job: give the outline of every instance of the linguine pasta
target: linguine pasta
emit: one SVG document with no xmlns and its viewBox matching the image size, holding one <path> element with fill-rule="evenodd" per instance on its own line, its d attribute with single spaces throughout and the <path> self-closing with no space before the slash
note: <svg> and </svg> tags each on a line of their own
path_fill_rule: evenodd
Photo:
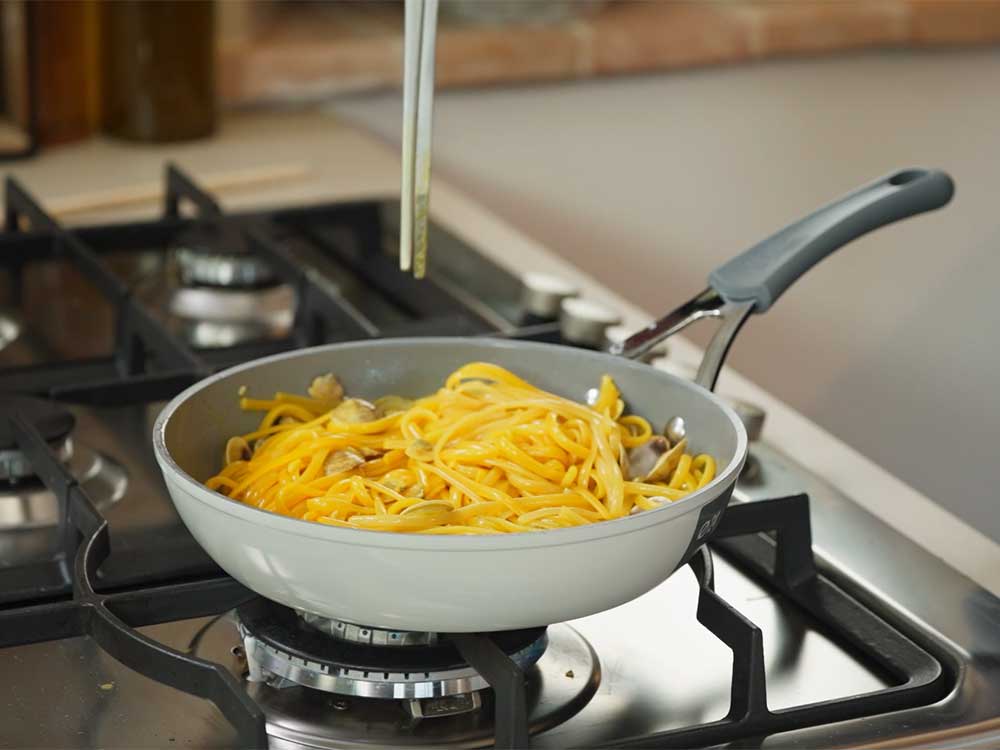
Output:
<svg viewBox="0 0 1000 750">
<path fill-rule="evenodd" d="M 241 398 L 241 408 L 265 413 L 256 431 L 228 440 L 223 469 L 205 485 L 241 502 L 281 514 L 332 525 L 358 529 L 431 534 L 490 534 L 552 529 L 618 518 L 679 499 L 710 482 L 717 471 L 713 457 L 688 453 L 686 440 L 674 445 L 654 433 L 648 421 L 638 415 L 623 415 L 624 404 L 611 377 L 603 376 L 593 405 L 584 405 L 539 389 L 499 366 L 473 362 L 453 372 L 436 393 L 414 401 L 390 395 L 371 402 L 344 397 L 340 385 L 331 374 L 315 379 L 306 397 L 279 392 L 270 399 Z"/>
</svg>

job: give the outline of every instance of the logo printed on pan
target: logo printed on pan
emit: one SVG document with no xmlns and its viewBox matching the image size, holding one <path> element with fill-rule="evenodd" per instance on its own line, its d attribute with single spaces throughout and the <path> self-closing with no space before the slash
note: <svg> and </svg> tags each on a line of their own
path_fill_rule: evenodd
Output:
<svg viewBox="0 0 1000 750">
<path fill-rule="evenodd" d="M 712 531 L 713 531 L 721 516 L 721 511 L 717 511 L 701 525 L 698 531 L 696 539 L 701 540 Z"/>
</svg>

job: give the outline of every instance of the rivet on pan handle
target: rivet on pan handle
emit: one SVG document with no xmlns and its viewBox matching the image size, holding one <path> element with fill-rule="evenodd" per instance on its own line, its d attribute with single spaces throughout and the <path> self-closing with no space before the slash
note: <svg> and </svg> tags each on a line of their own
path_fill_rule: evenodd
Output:
<svg viewBox="0 0 1000 750">
<path fill-rule="evenodd" d="M 954 193 L 954 184 L 947 174 L 938 170 L 911 168 L 897 171 L 856 190 L 777 232 L 714 270 L 709 276 L 709 287 L 686 303 L 625 340 L 610 347 L 610 352 L 629 358 L 637 358 L 661 341 L 703 318 L 719 318 L 723 321 L 707 348 L 695 381 L 709 390 L 713 389 L 728 351 L 736 335 L 751 313 L 763 313 L 801 276 L 826 256 L 860 236 L 893 222 L 947 205 Z"/>
</svg>

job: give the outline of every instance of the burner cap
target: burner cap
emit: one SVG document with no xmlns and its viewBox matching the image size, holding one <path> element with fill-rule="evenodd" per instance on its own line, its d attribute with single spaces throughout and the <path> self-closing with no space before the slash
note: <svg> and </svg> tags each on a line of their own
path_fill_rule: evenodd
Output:
<svg viewBox="0 0 1000 750">
<path fill-rule="evenodd" d="M 422 646 L 435 644 L 441 639 L 438 633 L 397 630 L 391 630 L 361 626 L 334 619 L 296 610 L 300 618 L 311 627 L 326 635 L 342 640 L 384 647 Z"/>
<path fill-rule="evenodd" d="M 0 450 L 12 450 L 17 448 L 14 431 L 9 419 L 16 413 L 21 414 L 24 419 L 35 427 L 47 442 L 56 443 L 69 435 L 75 424 L 75 419 L 72 413 L 64 406 L 55 402 L 20 396 L 0 395 Z"/>
<path fill-rule="evenodd" d="M 199 223 L 195 227 L 179 236 L 176 241 L 177 257 L 182 279 L 185 284 L 238 288 L 252 288 L 276 284 L 276 278 L 271 267 L 250 248 L 242 231 L 227 221 L 210 223 Z"/>
</svg>

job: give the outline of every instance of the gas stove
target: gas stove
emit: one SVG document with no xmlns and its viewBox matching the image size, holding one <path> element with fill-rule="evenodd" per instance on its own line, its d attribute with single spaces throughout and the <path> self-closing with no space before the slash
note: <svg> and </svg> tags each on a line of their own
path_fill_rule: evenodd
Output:
<svg viewBox="0 0 1000 750">
<path fill-rule="evenodd" d="M 291 348 L 361 337 L 446 334 L 514 337 L 596 348 L 619 335 L 616 313 L 580 297 L 572 283 L 531 272 L 518 279 L 439 226 L 432 226 L 430 278 L 419 283 L 396 269 L 398 204 L 385 200 L 227 213 L 185 174 L 170 168 L 162 217 L 137 223 L 64 228 L 17 182 L 6 183 L 7 231 L 0 238 L 0 665 L 6 678 L 0 688 L 0 746 L 35 747 L 233 746 L 308 747 L 436 747 L 951 746 L 1000 742 L 1000 601 L 864 511 L 864 498 L 848 498 L 759 438 L 764 412 L 750 404 L 738 404 L 754 443 L 734 500 L 708 544 L 689 566 L 635 601 L 581 620 L 518 631 L 461 634 L 391 631 L 297 612 L 253 594 L 219 570 L 192 539 L 172 508 L 153 458 L 148 435 L 163 402 L 194 381 L 226 366 Z M 663 348 L 649 355 L 654 365 L 682 371 Z"/>
</svg>

